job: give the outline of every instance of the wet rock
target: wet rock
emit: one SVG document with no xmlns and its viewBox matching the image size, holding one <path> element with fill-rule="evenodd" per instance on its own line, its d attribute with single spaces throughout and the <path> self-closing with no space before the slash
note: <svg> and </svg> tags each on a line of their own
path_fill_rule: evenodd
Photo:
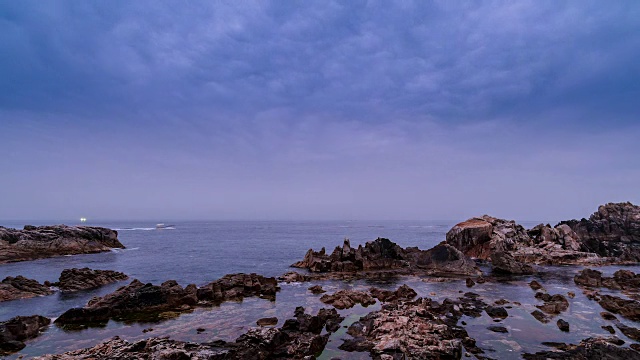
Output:
<svg viewBox="0 0 640 360">
<path fill-rule="evenodd" d="M 206 331 L 206 329 L 204 328 L 200 328 L 202 327 L 196 329 L 197 334 L 198 333 L 202 333 Z"/>
<path fill-rule="evenodd" d="M 575 298 L 575 292 L 570 292 L 572 291 L 568 292 L 567 291 L 567 296 L 572 299 Z"/>
<path fill-rule="evenodd" d="M 443 274 L 450 275 L 477 275 L 481 273 L 474 262 L 465 256 L 458 250 L 443 242 L 428 250 L 421 250 L 417 248 L 403 248 L 387 239 L 379 238 L 374 241 L 367 242 L 364 247 L 360 245 L 357 249 L 351 248 L 349 240 L 345 240 L 342 247 L 336 247 L 331 254 L 327 254 L 324 248 L 317 252 L 310 249 L 306 254 L 303 260 L 295 263 L 291 266 L 306 269 L 313 273 L 338 273 L 344 276 L 356 276 L 364 272 L 392 272 L 400 274 L 410 274 L 415 273 L 433 275 Z"/>
<path fill-rule="evenodd" d="M 616 321 L 618 320 L 616 316 L 608 312 L 601 312 L 600 314 L 603 319 L 608 320 L 612 320 Z"/>
<path fill-rule="evenodd" d="M 230 274 L 200 288 L 192 284 L 183 288 L 173 280 L 167 281 L 158 286 L 149 283 L 144 284 L 137 280 L 133 280 L 130 284 L 122 287 L 110 294 L 90 300 L 85 307 L 70 309 L 57 318 L 55 323 L 61 325 L 88 324 L 101 324 L 106 322 L 110 319 L 135 320 L 154 320 L 165 318 L 168 313 L 176 316 L 185 311 L 189 311 L 195 306 L 205 306 L 231 300 L 240 300 L 248 296 L 258 296 L 269 299 L 274 299 L 278 290 L 276 278 L 268 278 L 255 274 Z"/>
<path fill-rule="evenodd" d="M 601 328 L 607 331 L 612 334 L 615 334 L 615 330 L 612 326 L 608 325 L 606 326 L 601 326 Z"/>
<path fill-rule="evenodd" d="M 308 288 L 308 290 L 312 292 L 314 294 L 318 294 L 327 292 L 319 285 L 315 285 Z"/>
<path fill-rule="evenodd" d="M 448 315 L 455 316 L 449 311 L 453 306 L 445 306 L 429 299 L 418 299 L 410 302 L 397 302 L 384 305 L 381 310 L 370 313 L 349 327 L 348 334 L 354 338 L 344 342 L 339 348 L 348 351 L 369 351 L 373 358 L 399 358 L 426 359 L 459 359 L 462 355 L 462 338 L 467 336 L 463 328 L 456 327 L 454 323 L 458 320 L 444 321 Z"/>
<path fill-rule="evenodd" d="M 543 289 L 543 287 L 540 283 L 535 280 L 532 280 L 529 284 L 530 288 L 534 290 L 535 291 Z"/>
<path fill-rule="evenodd" d="M 606 341 L 612 344 L 620 346 L 624 344 L 625 342 L 625 341 L 615 336 L 610 336 L 612 337 L 605 338 L 605 342 Z"/>
<path fill-rule="evenodd" d="M 404 284 L 395 291 L 383 290 L 376 288 L 371 288 L 369 291 L 372 296 L 373 297 L 383 302 L 400 301 L 410 300 L 416 297 L 417 293 L 411 288 L 405 284 Z"/>
<path fill-rule="evenodd" d="M 565 332 L 569 332 L 570 328 L 570 326 L 568 322 L 562 319 L 560 319 L 557 321 L 557 325 L 560 330 Z"/>
<path fill-rule="evenodd" d="M 488 306 L 485 310 L 489 316 L 493 319 L 504 319 L 508 317 L 508 313 L 505 308 L 501 307 Z"/>
<path fill-rule="evenodd" d="M 558 347 L 556 351 L 543 351 L 533 354 L 527 353 L 522 355 L 523 359 L 530 360 L 565 359 L 578 359 L 582 360 L 593 359 L 608 359 L 613 360 L 618 359 L 623 360 L 636 360 L 640 359 L 640 353 L 630 348 L 625 348 L 616 346 L 607 339 L 601 338 L 589 338 L 582 341 L 577 345 L 570 344 Z"/>
<path fill-rule="evenodd" d="M 640 341 L 640 330 L 636 328 L 617 322 L 616 326 L 623 334 L 631 339 L 638 341 Z"/>
<path fill-rule="evenodd" d="M 258 320 L 257 321 L 257 325 L 260 326 L 273 326 L 277 324 L 278 322 L 278 321 L 277 317 L 270 317 L 268 318 L 262 318 Z"/>
<path fill-rule="evenodd" d="M 542 323 L 548 323 L 550 320 L 548 316 L 539 310 L 536 310 L 531 313 L 532 316 Z"/>
<path fill-rule="evenodd" d="M 6 321 L 0 323 L 0 355 L 7 355 L 18 351 L 25 347 L 24 341 L 30 339 L 37 337 L 50 323 L 51 319 L 38 315 L 32 316 L 18 316 Z"/>
<path fill-rule="evenodd" d="M 636 274 L 628 270 L 619 270 L 614 273 L 613 277 L 604 277 L 600 271 L 589 269 L 584 269 L 579 274 L 574 277 L 574 282 L 578 285 L 593 288 L 604 287 L 615 290 L 638 290 L 640 287 L 640 274 Z"/>
<path fill-rule="evenodd" d="M 121 272 L 106 270 L 93 270 L 85 267 L 80 269 L 76 268 L 62 270 L 58 283 L 52 285 L 58 286 L 62 292 L 71 292 L 95 288 L 119 281 L 128 279 L 128 276 Z"/>
<path fill-rule="evenodd" d="M 0 302 L 5 301 L 20 299 L 30 298 L 38 296 L 43 296 L 52 294 L 54 291 L 47 286 L 42 284 L 35 280 L 26 278 L 22 276 L 18 276 L 14 277 L 6 277 L 0 284 Z"/>
<path fill-rule="evenodd" d="M 470 278 L 468 278 L 464 281 L 466 282 L 466 286 L 469 287 L 473 287 L 475 284 L 475 282 Z"/>
<path fill-rule="evenodd" d="M 563 295 L 559 294 L 551 295 L 547 293 L 538 292 L 535 297 L 543 301 L 545 303 L 542 305 L 536 305 L 537 308 L 548 314 L 554 315 L 559 314 L 564 311 L 568 309 L 569 303 L 567 299 Z"/>
<path fill-rule="evenodd" d="M 640 303 L 636 300 L 631 300 L 623 299 L 619 297 L 608 295 L 602 295 L 598 303 L 606 310 L 613 313 L 618 314 L 628 319 L 636 321 L 640 320 Z"/>
<path fill-rule="evenodd" d="M 527 264 L 522 263 L 518 261 L 510 254 L 506 252 L 495 251 L 491 253 L 492 268 L 494 272 L 518 275 L 532 274 L 535 273 L 535 269 L 531 266 Z"/>
<path fill-rule="evenodd" d="M 362 306 L 366 306 L 375 304 L 375 300 L 369 293 L 361 291 L 353 290 L 341 290 L 333 294 L 327 294 L 323 295 L 320 299 L 321 302 L 331 305 L 338 309 L 344 309 L 351 308 L 357 304 L 361 304 Z"/>
<path fill-rule="evenodd" d="M 309 281 L 310 277 L 306 275 L 304 275 L 294 271 L 289 271 L 284 274 L 277 279 L 280 281 L 282 281 L 286 283 L 298 282 L 302 282 Z"/>
<path fill-rule="evenodd" d="M 501 305 L 499 306 L 503 305 L 508 304 L 511 302 L 505 299 L 499 299 L 494 302 L 495 305 Z"/>
<path fill-rule="evenodd" d="M 85 254 L 109 251 L 113 248 L 125 248 L 118 240 L 116 231 L 100 227 L 78 226 L 55 225 L 53 226 L 25 226 L 25 230 L 19 230 L 0 227 L 0 264 L 9 262 L 24 261 L 63 255 Z"/>
<path fill-rule="evenodd" d="M 493 332 L 504 333 L 508 333 L 508 329 L 502 326 L 488 326 L 487 329 Z"/>
</svg>

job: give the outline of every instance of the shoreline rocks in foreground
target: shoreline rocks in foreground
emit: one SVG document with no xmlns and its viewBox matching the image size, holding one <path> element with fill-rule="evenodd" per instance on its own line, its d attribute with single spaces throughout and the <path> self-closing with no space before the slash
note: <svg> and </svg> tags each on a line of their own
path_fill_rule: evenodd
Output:
<svg viewBox="0 0 640 360">
<path fill-rule="evenodd" d="M 25 261 L 51 257 L 65 255 L 85 254 L 109 251 L 114 248 L 126 248 L 119 240 L 117 231 L 101 227 L 56 225 L 35 227 L 27 225 L 22 230 L 0 227 L 0 264 L 11 262 Z"/>
<path fill-rule="evenodd" d="M 37 337 L 43 329 L 44 329 L 50 324 L 51 320 L 45 317 L 37 315 L 31 316 L 18 316 L 6 321 L 0 323 L 0 355 L 8 355 L 23 349 L 26 345 L 23 341 Z"/>
<path fill-rule="evenodd" d="M 611 203 L 600 206 L 597 212 L 591 215 L 589 219 L 564 221 L 553 227 L 541 224 L 528 230 L 513 221 L 495 218 L 487 215 L 467 220 L 454 226 L 446 235 L 446 243 L 463 252 L 467 256 L 488 261 L 497 253 L 507 253 L 520 263 L 546 265 L 598 265 L 636 263 L 640 261 L 640 206 L 628 203 Z"/>
</svg>

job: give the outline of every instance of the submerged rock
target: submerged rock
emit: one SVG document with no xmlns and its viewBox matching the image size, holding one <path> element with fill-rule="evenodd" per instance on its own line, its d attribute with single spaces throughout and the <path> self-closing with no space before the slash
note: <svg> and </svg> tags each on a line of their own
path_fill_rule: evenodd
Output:
<svg viewBox="0 0 640 360">
<path fill-rule="evenodd" d="M 5 301 L 30 298 L 38 296 L 43 296 L 52 294 L 54 291 L 50 289 L 50 287 L 42 284 L 35 280 L 26 278 L 22 276 L 18 276 L 14 277 L 7 277 L 0 282 L 0 302 Z"/>
<path fill-rule="evenodd" d="M 63 270 L 59 278 L 59 282 L 55 284 L 64 292 L 70 292 L 90 289 L 95 288 L 119 281 L 128 279 L 127 275 L 121 272 L 106 270 L 93 270 L 85 267 L 80 269 L 76 268 L 68 269 Z"/>
<path fill-rule="evenodd" d="M 319 285 L 315 285 L 308 288 L 308 290 L 312 292 L 314 294 L 318 294 L 327 292 Z"/>
<path fill-rule="evenodd" d="M 124 248 L 123 244 L 119 242 L 116 231 L 100 227 L 78 226 L 56 225 L 52 226 L 25 226 L 25 230 L 20 230 L 0 227 L 0 264 L 9 262 L 24 261 L 63 255 L 85 254 L 109 251 L 113 248 Z"/>
<path fill-rule="evenodd" d="M 39 315 L 32 316 L 18 316 L 6 321 L 0 323 L 0 355 L 7 355 L 18 351 L 25 347 L 24 341 L 30 339 L 37 337 L 43 329 L 47 327 L 51 321 L 50 319 Z"/>
</svg>

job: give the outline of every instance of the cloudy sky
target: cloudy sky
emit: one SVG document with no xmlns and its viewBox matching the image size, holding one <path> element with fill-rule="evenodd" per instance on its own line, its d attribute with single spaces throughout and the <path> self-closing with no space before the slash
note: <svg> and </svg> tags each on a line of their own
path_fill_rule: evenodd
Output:
<svg viewBox="0 0 640 360">
<path fill-rule="evenodd" d="M 466 2 L 286 1 L 170 2 L 155 1 L 64 1 L 0 1 L 0 219 L 187 219 L 463 219 L 485 213 L 522 220 L 556 220 L 587 216 L 601 203 L 640 200 L 640 1 L 500 1 Z"/>
</svg>

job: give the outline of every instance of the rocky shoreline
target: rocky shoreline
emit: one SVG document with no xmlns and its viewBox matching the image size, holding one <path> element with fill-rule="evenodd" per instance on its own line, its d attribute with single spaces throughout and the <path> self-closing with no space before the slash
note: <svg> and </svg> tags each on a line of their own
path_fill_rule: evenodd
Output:
<svg viewBox="0 0 640 360">
<path fill-rule="evenodd" d="M 111 293 L 91 300 L 83 307 L 70 309 L 55 319 L 55 325 L 66 329 L 81 328 L 114 320 L 129 322 L 157 321 L 176 317 L 197 309 L 253 296 L 275 301 L 281 284 L 315 282 L 307 291 L 328 308 L 321 308 L 316 315 L 308 315 L 301 306 L 280 328 L 276 317 L 264 317 L 234 341 L 186 342 L 156 337 L 133 342 L 117 337 L 92 347 L 53 355 L 44 355 L 40 359 L 107 358 L 140 359 L 265 359 L 272 358 L 313 359 L 326 347 L 332 334 L 344 326 L 347 332 L 339 341 L 342 351 L 367 353 L 374 359 L 459 359 L 465 357 L 492 359 L 494 350 L 479 346 L 467 326 L 468 319 L 487 317 L 493 323 L 484 327 L 486 332 L 508 337 L 514 329 L 504 325 L 514 307 L 520 309 L 520 302 L 509 297 L 490 302 L 486 294 L 468 291 L 480 287 L 547 271 L 544 266 L 576 265 L 589 267 L 616 264 L 637 264 L 640 257 L 640 207 L 627 203 L 602 205 L 589 219 L 564 221 L 554 226 L 540 224 L 528 230 L 514 222 L 485 215 L 459 223 L 447 233 L 445 241 L 428 250 L 402 247 L 383 237 L 354 248 L 348 240 L 328 254 L 324 248 L 318 251 L 310 249 L 301 260 L 291 265 L 299 270 L 286 273 L 276 279 L 254 274 L 231 274 L 202 286 L 191 284 L 183 287 L 171 279 L 159 285 L 147 284 L 135 280 Z M 573 280 L 586 299 L 602 308 L 601 319 L 611 325 L 602 326 L 602 334 L 571 343 L 546 342 L 547 350 L 519 354 L 526 359 L 640 359 L 640 329 L 629 324 L 640 321 L 640 275 L 625 269 L 617 270 L 611 277 L 591 268 L 583 268 Z M 559 332 L 570 333 L 575 329 L 570 316 L 575 293 L 549 288 L 534 280 L 527 284 L 526 293 L 536 305 L 527 317 Z M 400 278 L 411 276 L 428 281 L 451 278 L 459 288 L 459 295 L 438 300 L 424 295 L 405 285 L 389 290 L 373 287 L 361 290 L 345 289 L 327 292 L 318 282 Z M 6 353 L 18 351 L 23 341 L 37 336 L 49 323 L 47 318 L 15 318 L 0 324 L 0 349 Z M 71 269 L 57 285 L 62 289 L 82 289 L 86 284 L 97 285 L 109 280 L 120 281 L 125 274 L 84 269 Z M 49 288 L 32 280 L 16 277 L 6 279 L 6 285 L 22 291 L 27 283 L 44 296 Z M 346 313 L 355 306 L 366 307 L 376 304 L 376 308 L 351 323 L 343 323 Z M 616 331 L 631 340 L 630 344 L 615 336 Z M 480 270 L 484 266 L 490 266 L 490 272 Z M 30 330 L 15 333 L 17 328 Z"/>
<path fill-rule="evenodd" d="M 38 227 L 26 225 L 23 230 L 11 229 L 0 226 L 0 264 L 11 262 L 25 261 L 64 255 L 88 254 L 109 251 L 114 248 L 126 248 L 119 240 L 117 231 L 100 227 L 55 225 Z"/>
</svg>

